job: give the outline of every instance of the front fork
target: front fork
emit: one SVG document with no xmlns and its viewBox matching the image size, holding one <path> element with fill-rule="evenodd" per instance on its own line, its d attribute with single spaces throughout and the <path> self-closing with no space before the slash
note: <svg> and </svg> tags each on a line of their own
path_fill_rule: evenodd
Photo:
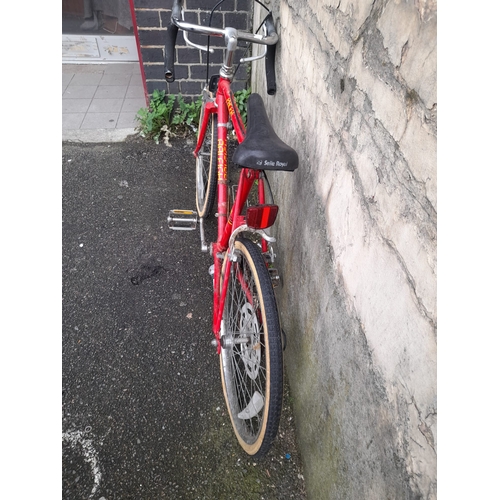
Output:
<svg viewBox="0 0 500 500">
<path fill-rule="evenodd" d="M 242 224 L 232 232 L 226 252 L 218 252 L 214 254 L 214 265 L 213 269 L 214 287 L 214 304 L 213 331 L 215 338 L 213 343 L 217 348 L 217 353 L 220 354 L 221 346 L 221 334 L 222 320 L 231 272 L 230 268 L 232 262 L 238 261 L 238 256 L 235 251 L 235 242 L 239 234 L 246 233 L 253 233 L 257 234 L 261 237 L 261 241 L 266 242 L 266 244 L 276 242 L 275 238 L 270 236 L 263 230 L 248 227 L 246 224 Z M 253 298 L 244 281 L 244 277 L 241 273 L 236 275 L 240 281 L 243 290 L 246 290 L 247 300 L 252 304 Z M 270 262 L 263 253 L 267 265 Z M 274 253 L 272 253 L 272 260 L 274 260 Z M 270 269 L 271 280 L 273 276 Z"/>
</svg>

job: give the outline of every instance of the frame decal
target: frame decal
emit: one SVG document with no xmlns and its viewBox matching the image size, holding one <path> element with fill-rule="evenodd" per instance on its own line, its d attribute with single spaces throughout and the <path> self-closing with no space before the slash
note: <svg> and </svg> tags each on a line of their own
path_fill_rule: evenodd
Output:
<svg viewBox="0 0 500 500">
<path fill-rule="evenodd" d="M 219 138 L 217 147 L 218 169 L 218 182 L 224 182 L 227 178 L 227 141 Z"/>
</svg>

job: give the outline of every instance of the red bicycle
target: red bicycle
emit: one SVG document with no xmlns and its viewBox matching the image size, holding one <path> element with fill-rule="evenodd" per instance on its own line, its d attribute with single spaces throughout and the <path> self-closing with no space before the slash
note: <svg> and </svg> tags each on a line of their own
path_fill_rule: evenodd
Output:
<svg viewBox="0 0 500 500">
<path fill-rule="evenodd" d="M 165 48 L 165 77 L 168 82 L 174 82 L 174 53 L 178 29 L 183 30 L 186 44 L 210 52 L 209 39 L 206 46 L 195 45 L 186 35 L 190 32 L 225 39 L 225 59 L 219 74 L 211 77 L 203 90 L 198 136 L 194 154 L 196 161 L 196 210 L 171 210 L 169 216 L 169 226 L 173 229 L 195 229 L 199 221 L 202 251 L 210 251 L 214 261 L 209 271 L 213 277 L 213 344 L 219 353 L 223 391 L 235 434 L 245 452 L 253 456 L 262 456 L 268 451 L 277 433 L 282 407 L 283 377 L 282 332 L 272 283 L 279 278 L 272 266 L 275 256 L 271 244 L 276 240 L 264 231 L 275 223 L 278 207 L 273 201 L 265 170 L 294 171 L 298 166 L 298 154 L 280 139 L 269 122 L 261 95 L 251 93 L 247 102 L 248 123 L 245 127 L 231 88 L 234 75 L 234 59 L 238 41 L 262 45 L 266 48 L 261 55 L 240 59 L 243 63 L 265 57 L 268 93 L 272 95 L 276 90 L 274 63 L 275 44 L 278 40 L 271 11 L 261 4 L 269 12 L 256 34 L 238 30 L 230 27 L 218 28 L 191 24 L 184 21 L 182 0 L 174 0 Z M 241 169 L 235 195 L 230 200 L 228 184 L 228 129 L 232 126 L 239 143 L 232 158 L 234 164 Z M 204 221 L 210 215 L 217 197 L 217 241 L 208 245 L 205 240 Z M 255 185 L 257 203 L 249 206 L 248 201 Z M 258 34 L 262 27 L 264 34 Z"/>
</svg>

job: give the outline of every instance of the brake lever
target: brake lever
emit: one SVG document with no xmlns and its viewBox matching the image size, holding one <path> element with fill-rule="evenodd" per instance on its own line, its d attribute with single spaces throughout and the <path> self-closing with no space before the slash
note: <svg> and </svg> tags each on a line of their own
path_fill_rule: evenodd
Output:
<svg viewBox="0 0 500 500">
<path fill-rule="evenodd" d="M 255 61 L 264 58 L 267 54 L 267 45 L 264 45 L 264 50 L 262 54 L 250 57 L 240 59 L 240 63 L 243 64 L 249 62 Z M 265 35 L 263 36 L 267 35 L 267 30 L 265 24 L 264 29 Z"/>
<path fill-rule="evenodd" d="M 267 53 L 267 45 L 264 45 L 264 50 L 262 54 L 250 57 L 240 59 L 240 63 L 245 63 L 261 59 L 265 57 Z"/>
</svg>

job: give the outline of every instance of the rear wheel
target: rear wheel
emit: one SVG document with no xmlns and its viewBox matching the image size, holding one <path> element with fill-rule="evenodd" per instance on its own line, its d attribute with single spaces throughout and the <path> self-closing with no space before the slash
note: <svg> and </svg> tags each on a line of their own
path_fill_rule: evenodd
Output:
<svg viewBox="0 0 500 500">
<path fill-rule="evenodd" d="M 221 330 L 221 338 L 222 346 L 220 360 L 223 390 L 233 427 L 240 445 L 250 456 L 262 456 L 268 451 L 277 433 L 281 413 L 283 386 L 283 366 L 281 336 L 278 313 L 271 281 L 259 247 L 248 239 L 238 239 L 235 243 L 234 261 L 230 265 L 230 274 Z"/>
<path fill-rule="evenodd" d="M 216 192 L 217 162 L 217 114 L 211 114 L 208 124 L 203 143 L 196 159 L 196 200 L 197 210 L 199 217 L 207 218 L 212 210 Z M 200 116 L 200 126 L 202 121 L 202 116 Z M 205 109 L 202 108 L 202 115 Z"/>
</svg>

